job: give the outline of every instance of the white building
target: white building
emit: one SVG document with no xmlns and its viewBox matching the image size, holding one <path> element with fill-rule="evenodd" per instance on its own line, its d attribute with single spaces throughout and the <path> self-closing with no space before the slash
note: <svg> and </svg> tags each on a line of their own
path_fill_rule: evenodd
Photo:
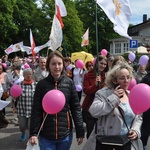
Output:
<svg viewBox="0 0 150 150">
<path fill-rule="evenodd" d="M 128 33 L 132 38 L 132 40 L 137 40 L 138 42 L 138 47 L 142 46 L 147 48 L 148 51 L 150 51 L 150 19 L 147 19 L 147 15 L 144 14 L 143 17 L 143 22 L 134 26 L 130 27 L 129 26 Z M 110 40 L 110 54 L 115 56 L 116 55 L 123 55 L 123 54 L 128 52 L 131 51 L 137 51 L 137 47 L 136 49 L 130 48 L 130 40 L 126 38 L 116 38 L 118 39 L 114 39 Z"/>
</svg>

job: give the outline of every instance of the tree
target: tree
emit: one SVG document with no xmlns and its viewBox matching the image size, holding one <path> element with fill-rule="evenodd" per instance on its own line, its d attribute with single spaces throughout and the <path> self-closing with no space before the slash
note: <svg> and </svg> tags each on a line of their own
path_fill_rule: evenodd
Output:
<svg viewBox="0 0 150 150">
<path fill-rule="evenodd" d="M 81 37 L 82 37 L 84 32 L 83 28 L 83 24 L 79 17 L 78 16 L 78 12 L 75 8 L 75 6 L 74 2 L 69 0 L 65 0 L 64 2 L 66 6 L 68 14 L 63 20 L 64 20 L 64 22 L 65 26 L 63 30 L 64 36 L 63 46 L 66 47 L 66 50 L 69 56 L 72 52 L 73 52 L 85 50 L 86 52 L 86 48 L 85 47 L 81 47 L 81 43 L 82 39 Z"/>
<path fill-rule="evenodd" d="M 76 10 L 74 2 L 69 0 L 65 0 L 63 1 L 66 7 L 67 11 L 67 16 L 62 18 L 65 26 L 64 27 L 62 30 L 63 30 L 63 40 L 62 44 L 63 50 L 62 52 L 65 57 L 67 55 L 70 56 L 72 52 L 77 51 L 86 50 L 85 48 L 81 48 L 81 38 L 83 34 L 83 24 L 79 17 L 78 16 L 78 11 Z M 53 16 L 55 13 L 55 1 L 53 0 L 43 0 L 41 10 L 45 12 L 52 22 Z M 51 29 L 51 26 L 50 27 Z"/>
<path fill-rule="evenodd" d="M 4 0 L 0 0 L 1 5 L 0 6 L 0 11 L 1 9 L 0 16 L 0 42 L 1 42 L 0 47 L 0 53 L 2 56 L 3 52 L 4 48 L 5 48 L 10 45 L 10 44 L 12 41 L 12 39 L 10 35 L 16 34 L 18 32 L 18 28 L 17 27 L 13 22 L 13 17 L 14 5 L 16 5 L 16 0 L 6 0 L 8 1 Z"/>
<path fill-rule="evenodd" d="M 90 41 L 90 47 L 93 54 L 96 54 L 96 34 L 98 34 L 98 39 L 99 51 L 104 48 L 108 50 L 109 52 L 109 44 L 110 46 L 109 40 L 115 37 L 118 37 L 116 33 L 113 30 L 113 25 L 109 20 L 105 14 L 99 6 L 97 6 L 97 18 L 98 22 L 97 23 L 98 29 L 98 33 L 96 33 L 96 3 L 95 1 L 87 0 L 75 0 L 76 8 L 78 11 L 80 19 L 82 20 L 84 25 L 84 29 L 87 29 L 89 26 L 90 31 L 89 35 Z"/>
<path fill-rule="evenodd" d="M 30 46 L 29 31 L 30 27 L 32 29 L 33 35 L 37 46 L 44 44 L 48 41 L 51 30 L 52 22 L 55 11 L 55 0 L 40 0 L 41 6 L 39 8 L 36 3 L 38 0 L 10 0 L 4 1 L 6 0 L 0 0 L 1 5 L 0 6 L 1 10 L 0 15 L 0 33 L 1 37 L 0 38 L 1 42 L 0 47 L 0 54 L 3 55 L 5 50 L 9 45 L 17 43 L 23 41 L 24 45 Z M 87 0 L 63 0 L 67 10 L 68 14 L 66 17 L 63 17 L 63 21 L 65 25 L 63 29 L 63 41 L 62 45 L 63 49 L 63 55 L 66 56 L 66 55 L 70 56 L 72 52 L 79 51 L 87 51 L 96 54 L 96 25 L 95 18 L 96 10 L 95 12 L 96 5 L 95 1 Z M 109 52 L 109 39 L 119 36 L 113 31 L 113 24 L 109 20 L 100 7 L 97 7 L 98 29 L 99 49 L 106 48 Z M 81 43 L 82 39 L 81 38 L 85 32 L 88 27 L 90 28 L 90 32 L 89 37 L 90 43 L 87 50 L 85 47 L 81 47 Z M 46 49 L 41 51 L 40 50 L 40 54 L 46 54 Z"/>
<path fill-rule="evenodd" d="M 37 5 L 32 1 L 34 0 L 27 0 L 29 1 L 24 0 L 20 1 L 18 0 L 15 10 L 13 16 L 14 14 L 14 21 L 17 26 L 19 30 L 15 40 L 16 42 L 19 41 L 23 41 L 24 43 L 24 45 L 26 45 L 30 46 L 29 31 L 31 27 L 31 31 L 32 30 L 36 45 L 41 45 L 48 41 L 49 32 L 48 32 L 50 24 L 51 24 L 45 13 L 40 10 L 42 9 L 37 8 Z"/>
<path fill-rule="evenodd" d="M 0 7 L 2 11 L 1 10 L 0 17 L 1 24 L 0 27 L 0 33 L 2 36 L 0 39 L 1 39 L 1 43 L 0 47 L 1 51 L 1 55 L 5 54 L 4 53 L 4 49 L 5 49 L 11 44 L 13 44 L 23 41 L 24 45 L 30 46 L 29 31 L 30 27 L 32 29 L 33 35 L 37 46 L 43 44 L 48 41 L 49 37 L 49 27 L 51 24 L 50 20 L 45 13 L 38 8 L 37 9 L 37 4 L 32 0 L 27 0 L 29 1 L 23 0 L 16 0 L 12 2 L 13 1 L 7 0 L 9 1 L 0 0 L 1 4 Z M 15 55 L 13 53 L 9 55 Z"/>
</svg>

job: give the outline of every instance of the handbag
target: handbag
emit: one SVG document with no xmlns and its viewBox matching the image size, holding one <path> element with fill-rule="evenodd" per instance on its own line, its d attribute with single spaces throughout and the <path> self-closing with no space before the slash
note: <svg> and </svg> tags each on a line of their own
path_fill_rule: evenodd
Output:
<svg viewBox="0 0 150 150">
<path fill-rule="evenodd" d="M 131 148 L 131 143 L 129 137 L 128 139 L 128 135 L 97 135 L 96 138 L 96 150 L 105 150 L 105 149 L 109 150 L 113 150 L 115 148 L 117 150 L 130 150 Z M 129 132 L 129 129 L 126 122 L 124 117 L 119 107 L 118 108 L 120 113 L 126 126 Z M 96 123 L 95 132 L 96 133 L 97 131 L 97 125 Z"/>
<path fill-rule="evenodd" d="M 40 150 L 39 142 L 35 145 L 31 145 L 28 141 L 27 145 L 26 150 Z"/>
<path fill-rule="evenodd" d="M 99 142 L 102 144 L 111 145 L 123 146 L 129 142 L 130 141 L 127 135 L 113 135 L 115 136 L 111 135 L 113 136 L 98 135 L 97 137 L 96 135 L 96 138 L 98 141 Z"/>
<path fill-rule="evenodd" d="M 5 117 L 2 111 L 0 111 L 0 130 L 2 128 L 6 128 L 8 126 L 9 122 Z"/>
<path fill-rule="evenodd" d="M 32 145 L 28 140 L 26 150 L 40 150 L 39 141 L 38 141 L 36 145 Z M 41 130 L 46 119 L 48 114 L 46 114 L 46 116 L 44 118 L 42 123 L 38 132 L 37 137 L 38 138 Z"/>
<path fill-rule="evenodd" d="M 126 136 L 128 135 L 121 135 L 109 136 L 101 135 L 97 135 L 96 138 L 96 150 L 115 150 L 113 149 L 118 150 L 131 150 L 131 143 L 128 137 Z"/>
</svg>

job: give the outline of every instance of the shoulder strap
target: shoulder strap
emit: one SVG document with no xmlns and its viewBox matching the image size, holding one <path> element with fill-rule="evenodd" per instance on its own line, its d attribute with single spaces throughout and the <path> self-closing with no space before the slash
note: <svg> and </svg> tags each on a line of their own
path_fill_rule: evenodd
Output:
<svg viewBox="0 0 150 150">
<path fill-rule="evenodd" d="M 127 124 L 122 112 L 120 107 L 118 107 L 118 109 L 121 115 L 124 122 L 126 126 L 128 131 L 130 131 L 130 130 Z M 95 134 L 97 134 L 97 121 L 95 124 Z"/>
<path fill-rule="evenodd" d="M 120 107 L 118 107 L 118 109 L 121 115 L 124 122 L 126 126 L 128 131 L 130 131 L 130 130 L 127 124 L 122 112 Z"/>
</svg>

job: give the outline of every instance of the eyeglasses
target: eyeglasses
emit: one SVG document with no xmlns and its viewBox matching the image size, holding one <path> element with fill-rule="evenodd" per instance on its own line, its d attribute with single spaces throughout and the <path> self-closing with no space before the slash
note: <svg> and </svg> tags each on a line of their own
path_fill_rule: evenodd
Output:
<svg viewBox="0 0 150 150">
<path fill-rule="evenodd" d="M 88 67 L 93 67 L 93 65 L 91 64 L 89 64 Z"/>
<path fill-rule="evenodd" d="M 127 77 L 122 77 L 116 79 L 123 81 L 126 80 L 130 80 L 132 78 L 129 76 Z"/>
</svg>

